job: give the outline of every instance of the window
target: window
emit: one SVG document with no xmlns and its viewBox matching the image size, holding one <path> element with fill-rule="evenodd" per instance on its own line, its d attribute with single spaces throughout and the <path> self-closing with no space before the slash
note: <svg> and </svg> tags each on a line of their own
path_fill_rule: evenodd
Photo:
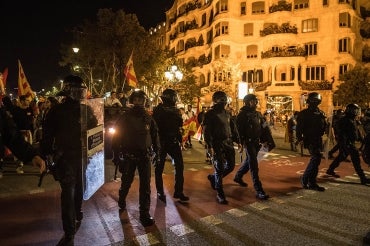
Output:
<svg viewBox="0 0 370 246">
<path fill-rule="evenodd" d="M 211 30 L 207 32 L 207 44 L 208 44 L 212 43 L 213 39 L 213 31 L 211 28 Z"/>
<path fill-rule="evenodd" d="M 240 5 L 241 9 L 240 7 L 241 15 L 246 15 L 246 2 L 241 2 L 241 7 Z"/>
<path fill-rule="evenodd" d="M 343 75 L 345 73 L 349 70 L 350 66 L 349 64 L 340 64 L 339 69 L 339 75 Z"/>
<path fill-rule="evenodd" d="M 228 34 L 228 22 L 223 22 L 216 24 L 215 29 L 215 37 L 222 35 L 224 35 Z"/>
<path fill-rule="evenodd" d="M 185 27 L 184 22 L 179 22 L 178 28 L 178 32 L 181 33 L 185 32 Z"/>
<path fill-rule="evenodd" d="M 299 9 L 309 8 L 309 0 L 295 0 L 294 3 L 294 9 L 298 10 Z"/>
<path fill-rule="evenodd" d="M 202 16 L 202 22 L 201 26 L 207 25 L 206 24 L 206 14 L 205 12 Z"/>
<path fill-rule="evenodd" d="M 257 45 L 250 45 L 248 46 L 247 46 L 246 50 L 246 54 L 247 58 L 257 58 Z"/>
<path fill-rule="evenodd" d="M 247 23 L 245 24 L 244 25 L 244 36 L 253 36 L 253 23 Z"/>
<path fill-rule="evenodd" d="M 242 81 L 249 82 L 247 83 L 263 82 L 263 73 L 262 69 L 255 69 L 253 70 L 248 70 L 247 72 L 243 72 L 242 75 Z"/>
<path fill-rule="evenodd" d="M 329 4 L 328 5 L 328 0 L 323 0 L 323 6 L 328 6 Z"/>
<path fill-rule="evenodd" d="M 349 4 L 350 2 L 350 0 L 339 0 L 338 2 L 341 4 L 347 4 L 345 3 Z"/>
<path fill-rule="evenodd" d="M 230 71 L 222 70 L 217 70 L 219 71 L 215 71 L 214 76 L 214 82 L 221 82 L 230 81 L 231 79 L 231 73 Z"/>
<path fill-rule="evenodd" d="M 303 20 L 302 23 L 302 31 L 303 33 L 312 32 L 317 32 L 318 30 L 318 20 L 316 17 L 315 19 L 311 19 Z"/>
<path fill-rule="evenodd" d="M 272 52 L 278 52 L 280 49 L 278 46 L 272 46 Z"/>
<path fill-rule="evenodd" d="M 351 17 L 349 13 L 345 12 L 346 13 L 340 13 L 339 16 L 339 27 L 350 27 L 350 21 Z"/>
<path fill-rule="evenodd" d="M 260 2 L 256 2 L 252 3 L 252 14 L 264 14 L 265 12 L 265 2 L 261 1 Z"/>
<path fill-rule="evenodd" d="M 323 66 L 313 66 L 311 67 L 307 67 L 306 70 L 306 80 L 309 81 L 321 81 L 325 80 L 325 67 Z"/>
<path fill-rule="evenodd" d="M 223 58 L 227 58 L 229 56 L 230 52 L 230 46 L 226 45 L 219 45 L 215 47 L 215 59 Z"/>
<path fill-rule="evenodd" d="M 346 53 L 350 53 L 350 38 L 342 38 L 344 39 L 340 39 L 339 41 L 339 45 L 338 49 L 339 47 L 338 51 L 341 52 Z"/>
<path fill-rule="evenodd" d="M 221 7 L 220 12 L 227 12 L 228 8 L 228 0 L 221 0 Z"/>
<path fill-rule="evenodd" d="M 306 55 L 309 56 L 317 55 L 317 44 L 316 42 L 314 43 L 309 43 L 305 44 Z"/>
<path fill-rule="evenodd" d="M 185 41 L 181 40 L 177 43 L 176 51 L 177 53 L 183 51 L 184 49 L 184 42 Z"/>
</svg>

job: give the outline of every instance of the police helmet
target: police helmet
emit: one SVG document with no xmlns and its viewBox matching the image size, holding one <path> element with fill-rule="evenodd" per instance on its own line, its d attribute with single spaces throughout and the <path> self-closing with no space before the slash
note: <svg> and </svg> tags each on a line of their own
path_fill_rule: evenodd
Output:
<svg viewBox="0 0 370 246">
<path fill-rule="evenodd" d="M 346 106 L 345 111 L 344 113 L 349 116 L 357 116 L 359 115 L 361 111 L 360 107 L 357 104 L 351 103 Z"/>
<path fill-rule="evenodd" d="M 217 91 L 213 94 L 212 99 L 213 103 L 216 104 L 222 104 L 226 105 L 228 101 L 228 99 L 226 93 L 222 91 Z"/>
<path fill-rule="evenodd" d="M 129 97 L 129 102 L 130 104 L 134 104 L 134 107 L 135 106 L 140 106 L 144 107 L 147 100 L 147 96 L 144 91 L 140 90 L 137 90 L 133 91 Z M 137 98 L 142 99 L 139 104 L 135 104 L 134 103 L 134 98 Z"/>
<path fill-rule="evenodd" d="M 258 101 L 258 97 L 257 99 L 256 95 L 252 94 L 247 94 L 243 99 L 243 103 L 246 105 L 251 101 L 256 100 L 254 101 Z"/>
<path fill-rule="evenodd" d="M 173 105 L 175 105 L 178 100 L 178 95 L 176 91 L 172 89 L 165 89 L 162 93 L 161 98 L 163 102 L 163 103 Z"/>
<path fill-rule="evenodd" d="M 56 94 L 58 96 L 62 96 L 69 97 L 75 100 L 85 99 L 87 95 L 87 87 L 83 81 L 81 77 L 74 75 L 69 75 L 63 79 L 63 87 L 61 91 Z"/>
<path fill-rule="evenodd" d="M 322 99 L 321 95 L 319 93 L 315 92 L 312 92 L 308 94 L 307 103 L 307 104 L 312 105 L 319 105 L 321 103 Z"/>
</svg>

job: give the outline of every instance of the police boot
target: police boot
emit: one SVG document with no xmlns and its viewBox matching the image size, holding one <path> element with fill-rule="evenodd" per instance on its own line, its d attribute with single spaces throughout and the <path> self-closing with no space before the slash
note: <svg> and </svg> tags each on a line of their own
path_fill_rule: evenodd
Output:
<svg viewBox="0 0 370 246">
<path fill-rule="evenodd" d="M 164 192 L 157 192 L 157 199 L 161 200 L 162 202 L 166 204 L 166 194 L 165 196 Z"/>
<path fill-rule="evenodd" d="M 57 246 L 74 246 L 74 235 L 66 235 L 66 233 L 58 243 Z"/>
<path fill-rule="evenodd" d="M 258 191 L 256 195 L 256 199 L 257 198 L 261 200 L 267 200 L 269 198 L 269 194 L 268 196 L 264 191 Z"/>
<path fill-rule="evenodd" d="M 221 204 L 228 204 L 228 201 L 227 201 L 223 191 L 222 189 L 218 189 L 217 191 L 217 195 L 216 199 L 217 197 L 217 202 Z"/>
<path fill-rule="evenodd" d="M 145 227 L 153 225 L 155 222 L 154 218 L 150 216 L 150 214 L 146 212 L 144 213 L 140 213 L 140 220 L 141 224 Z"/>
<path fill-rule="evenodd" d="M 360 181 L 361 179 L 361 184 L 364 185 L 370 184 L 370 179 L 365 177 L 361 177 Z"/>
</svg>

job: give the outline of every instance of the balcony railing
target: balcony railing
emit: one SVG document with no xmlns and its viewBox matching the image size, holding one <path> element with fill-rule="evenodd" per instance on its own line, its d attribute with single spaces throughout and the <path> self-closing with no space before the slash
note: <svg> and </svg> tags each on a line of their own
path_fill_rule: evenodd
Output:
<svg viewBox="0 0 370 246">
<path fill-rule="evenodd" d="M 291 11 L 292 9 L 292 3 L 288 3 L 287 1 L 281 0 L 283 1 L 279 1 L 278 4 L 274 4 L 270 7 L 269 8 L 269 12 L 272 13 L 279 11 Z"/>
<path fill-rule="evenodd" d="M 333 82 L 329 82 L 328 80 L 323 80 L 321 81 L 299 81 L 299 85 L 301 86 L 302 90 L 307 90 L 311 91 L 318 90 L 332 90 L 333 86 Z"/>
<path fill-rule="evenodd" d="M 273 49 L 263 52 L 261 52 L 261 57 L 262 59 L 266 58 L 279 57 L 289 57 L 302 56 L 306 56 L 306 52 L 307 53 L 304 47 L 288 46 L 290 47 L 278 47 L 278 49 Z"/>
<path fill-rule="evenodd" d="M 267 27 L 260 31 L 260 36 L 265 36 L 273 34 L 290 33 L 297 34 L 298 32 L 297 28 L 296 26 L 292 26 L 288 23 L 284 23 L 279 26 L 277 24 L 271 25 Z"/>
</svg>

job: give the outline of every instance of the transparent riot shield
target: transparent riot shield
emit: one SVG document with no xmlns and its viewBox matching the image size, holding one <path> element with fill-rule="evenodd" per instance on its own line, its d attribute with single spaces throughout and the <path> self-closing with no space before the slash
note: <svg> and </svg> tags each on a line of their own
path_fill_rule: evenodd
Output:
<svg viewBox="0 0 370 246">
<path fill-rule="evenodd" d="M 81 116 L 82 148 L 82 173 L 83 195 L 83 200 L 88 200 L 104 183 L 105 178 L 104 169 L 104 136 L 103 132 L 104 126 L 104 105 L 103 98 L 97 98 L 95 99 L 89 99 L 81 100 Z"/>
</svg>

